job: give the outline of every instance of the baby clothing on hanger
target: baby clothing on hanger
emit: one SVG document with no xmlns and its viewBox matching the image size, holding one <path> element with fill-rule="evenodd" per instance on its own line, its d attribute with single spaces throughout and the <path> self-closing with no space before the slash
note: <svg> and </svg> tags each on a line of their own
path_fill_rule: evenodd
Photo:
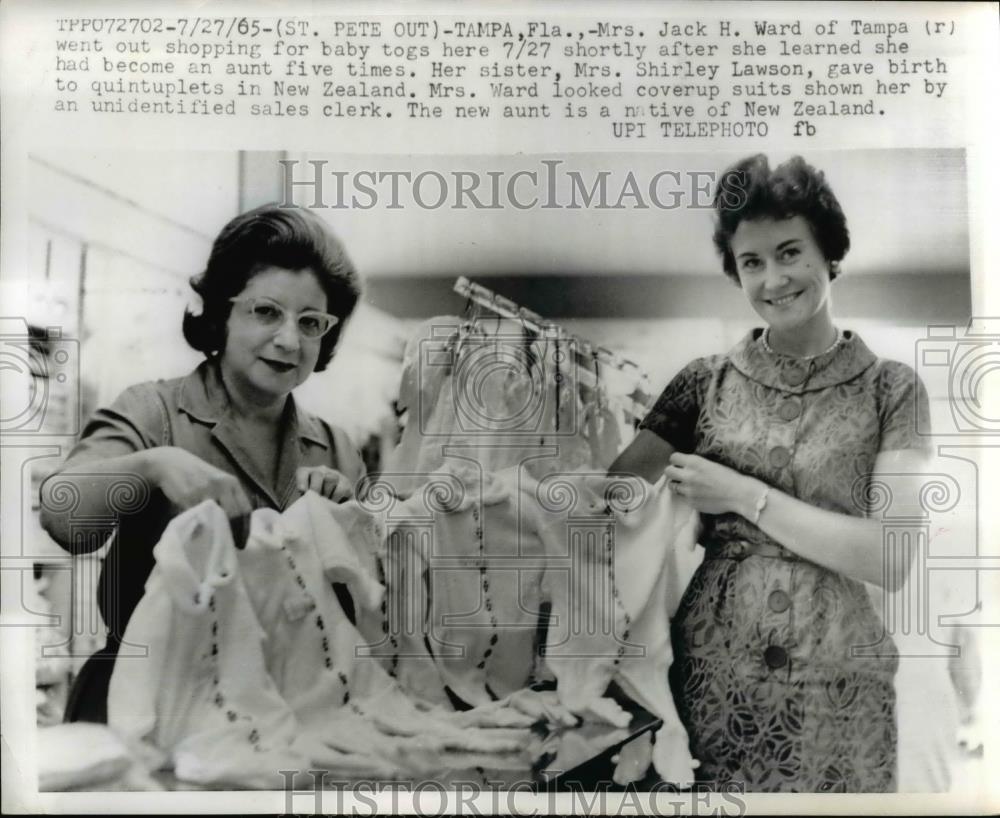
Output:
<svg viewBox="0 0 1000 818">
<path fill-rule="evenodd" d="M 438 667 L 428 641 L 430 608 L 428 586 L 430 573 L 433 526 L 425 519 L 418 518 L 411 522 L 396 520 L 387 524 L 384 564 L 387 593 L 380 619 L 364 629 L 372 655 L 380 657 L 388 672 L 411 698 L 427 704 L 450 706 Z"/>
<path fill-rule="evenodd" d="M 548 452 L 545 456 L 532 458 L 526 461 L 526 468 L 531 475 L 540 480 L 551 474 L 589 467 L 591 459 L 585 424 L 586 407 L 582 399 L 578 377 L 579 358 L 576 352 L 576 344 L 570 340 L 558 337 L 546 337 L 538 341 L 545 387 L 542 397 L 542 407 L 538 430 L 537 444 L 540 452 Z"/>
<path fill-rule="evenodd" d="M 590 466 L 596 469 L 606 470 L 611 464 L 623 448 L 622 443 L 621 426 L 613 406 L 607 398 L 599 398 L 585 406 L 585 424 L 591 457 Z"/>
<path fill-rule="evenodd" d="M 452 316 L 438 316 L 422 322 L 406 344 L 397 405 L 406 411 L 406 420 L 400 441 L 387 460 L 383 472 L 390 477 L 397 493 L 406 498 L 426 481 L 427 475 L 442 466 L 444 456 L 442 447 L 454 433 L 457 424 L 452 393 L 455 348 L 462 319 Z"/>
<path fill-rule="evenodd" d="M 585 410 L 576 378 L 577 358 L 572 341 L 551 337 L 539 337 L 518 320 L 487 317 L 465 322 L 449 317 L 437 317 L 421 324 L 406 347 L 398 403 L 407 410 L 406 427 L 385 469 L 400 496 L 407 497 L 451 456 L 473 460 L 486 472 L 495 472 L 522 465 L 534 476 L 591 465 L 593 458 L 584 423 Z"/>
<path fill-rule="evenodd" d="M 424 625 L 425 655 L 411 658 L 410 668 L 419 665 L 423 671 L 400 679 L 404 686 L 418 684 L 419 689 L 406 688 L 425 700 L 439 701 L 439 690 L 445 688 L 469 706 L 489 703 L 531 683 L 540 609 L 541 545 L 536 533 L 520 525 L 518 480 L 528 479 L 513 468 L 496 473 L 483 472 L 475 463 L 447 463 L 420 491 L 394 509 L 386 526 L 390 541 L 413 529 L 421 520 L 425 539 L 409 538 L 414 553 L 406 553 L 405 547 L 396 555 L 397 573 L 423 571 L 422 582 L 411 576 L 398 585 L 389 582 L 390 606 L 408 605 Z M 418 601 L 413 598 L 414 591 L 422 595 Z"/>
<path fill-rule="evenodd" d="M 459 345 L 453 383 L 453 397 L 458 425 L 453 443 L 462 445 L 458 453 L 477 462 L 485 472 L 496 472 L 518 464 L 537 453 L 535 436 L 540 418 L 541 400 L 546 384 L 538 343 L 524 325 L 515 320 L 483 318 L 470 323 L 470 329 Z"/>
</svg>

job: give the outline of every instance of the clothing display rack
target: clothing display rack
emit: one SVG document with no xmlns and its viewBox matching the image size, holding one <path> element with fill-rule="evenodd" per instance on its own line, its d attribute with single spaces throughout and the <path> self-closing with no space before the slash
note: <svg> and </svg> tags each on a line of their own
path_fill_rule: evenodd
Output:
<svg viewBox="0 0 1000 818">
<path fill-rule="evenodd" d="M 637 422 L 647 414 L 651 397 L 650 381 L 646 373 L 634 362 L 621 356 L 606 348 L 574 335 L 557 323 L 546 319 L 530 309 L 523 307 L 483 286 L 471 281 L 464 276 L 459 276 L 454 285 L 454 291 L 471 302 L 501 317 L 519 321 L 523 326 L 544 338 L 567 343 L 579 358 L 577 371 L 579 380 L 589 387 L 596 389 L 600 383 L 599 375 L 587 367 L 595 364 L 599 367 L 608 367 L 626 374 L 637 386 L 628 396 L 614 396 L 609 399 L 624 411 L 630 419 Z"/>
</svg>

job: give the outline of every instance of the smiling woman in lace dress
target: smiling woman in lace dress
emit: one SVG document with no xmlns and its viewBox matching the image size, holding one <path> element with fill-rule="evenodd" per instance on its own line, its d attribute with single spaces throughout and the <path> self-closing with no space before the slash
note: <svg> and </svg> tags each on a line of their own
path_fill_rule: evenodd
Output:
<svg viewBox="0 0 1000 818">
<path fill-rule="evenodd" d="M 831 309 L 831 289 L 850 245 L 846 218 L 824 175 L 797 157 L 773 169 L 762 154 L 738 162 L 723 175 L 715 191 L 716 241 L 725 274 L 738 285 L 765 327 L 752 330 L 729 352 L 691 361 L 668 385 L 611 471 L 633 473 L 654 482 L 665 473 L 672 489 L 702 513 L 705 558 L 687 590 L 671 626 L 675 657 L 670 682 L 704 783 L 764 792 L 881 792 L 895 789 L 896 749 L 894 678 L 899 658 L 865 589 L 865 583 L 895 590 L 906 579 L 910 561 L 887 556 L 880 521 L 869 517 L 865 501 L 873 472 L 916 473 L 927 441 L 918 437 L 918 415 L 928 413 L 927 394 L 914 372 L 904 364 L 877 358 L 856 333 L 836 326 Z"/>
</svg>

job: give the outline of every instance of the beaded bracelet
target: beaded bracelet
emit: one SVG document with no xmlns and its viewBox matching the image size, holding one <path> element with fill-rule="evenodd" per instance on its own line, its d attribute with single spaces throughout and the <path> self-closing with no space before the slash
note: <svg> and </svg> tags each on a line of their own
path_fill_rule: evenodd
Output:
<svg viewBox="0 0 1000 818">
<path fill-rule="evenodd" d="M 752 521 L 754 525 L 759 525 L 761 515 L 766 506 L 768 497 L 770 490 L 770 486 L 766 486 L 756 502 L 753 519 Z"/>
</svg>

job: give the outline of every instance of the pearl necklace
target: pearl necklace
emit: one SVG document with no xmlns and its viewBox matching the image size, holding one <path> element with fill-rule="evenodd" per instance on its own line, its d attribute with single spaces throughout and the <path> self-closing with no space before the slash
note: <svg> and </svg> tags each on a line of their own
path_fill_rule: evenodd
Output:
<svg viewBox="0 0 1000 818">
<path fill-rule="evenodd" d="M 823 356 L 833 351 L 844 339 L 844 333 L 839 329 L 832 344 L 827 348 L 821 352 L 812 355 L 804 356 L 797 356 L 784 353 L 778 353 L 771 347 L 768 341 L 768 337 L 770 328 L 767 327 L 761 337 L 762 345 L 768 353 L 780 355 L 784 355 L 795 358 L 798 360 L 807 361 Z"/>
</svg>

